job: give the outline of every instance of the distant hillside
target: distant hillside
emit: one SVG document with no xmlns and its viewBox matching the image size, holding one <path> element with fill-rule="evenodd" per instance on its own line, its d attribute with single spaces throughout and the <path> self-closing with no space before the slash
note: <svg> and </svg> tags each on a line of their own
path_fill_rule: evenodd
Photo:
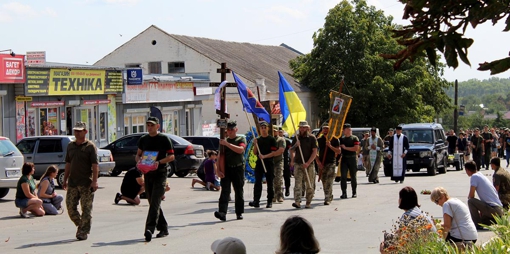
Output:
<svg viewBox="0 0 510 254">
<path fill-rule="evenodd" d="M 458 98 L 471 96 L 481 97 L 485 95 L 496 95 L 506 96 L 510 91 L 510 78 L 500 78 L 495 77 L 485 80 L 471 79 L 463 82 L 459 82 L 458 89 Z M 453 86 L 446 91 L 447 95 L 452 98 L 454 97 L 454 88 Z"/>
</svg>

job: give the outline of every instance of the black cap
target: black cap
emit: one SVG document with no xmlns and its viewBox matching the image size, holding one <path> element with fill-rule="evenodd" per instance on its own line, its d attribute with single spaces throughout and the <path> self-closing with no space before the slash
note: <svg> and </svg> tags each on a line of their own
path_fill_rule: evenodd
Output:
<svg viewBox="0 0 510 254">
<path fill-rule="evenodd" d="M 402 126 L 398 126 L 397 125 L 396 130 L 402 130 Z"/>
<path fill-rule="evenodd" d="M 269 126 L 269 125 L 266 121 L 262 121 L 258 124 L 260 124 L 260 126 Z"/>
<path fill-rule="evenodd" d="M 159 119 L 157 117 L 151 116 L 147 119 L 146 123 L 159 124 Z"/>
<path fill-rule="evenodd" d="M 227 128 L 235 128 L 237 126 L 237 122 L 234 120 L 229 120 L 227 124 Z"/>
<path fill-rule="evenodd" d="M 373 132 L 377 132 L 377 128 L 376 127 L 372 127 L 370 131 Z"/>
<path fill-rule="evenodd" d="M 345 123 L 343 126 L 344 130 L 346 128 L 351 128 L 351 125 L 349 123 Z"/>
</svg>

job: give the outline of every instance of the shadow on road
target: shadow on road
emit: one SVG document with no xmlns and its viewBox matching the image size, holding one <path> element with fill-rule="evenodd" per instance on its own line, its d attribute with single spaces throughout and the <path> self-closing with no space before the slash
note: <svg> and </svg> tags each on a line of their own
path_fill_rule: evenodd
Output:
<svg viewBox="0 0 510 254">
<path fill-rule="evenodd" d="M 17 249 L 25 249 L 35 247 L 47 246 L 58 245 L 66 244 L 78 241 L 79 240 L 73 239 L 69 239 L 65 240 L 62 240 L 49 242 L 43 243 L 35 243 L 23 245 L 16 248 Z"/>
<path fill-rule="evenodd" d="M 102 242 L 94 243 L 93 242 L 92 247 L 96 247 L 113 246 L 120 246 L 136 244 L 141 243 L 145 243 L 145 242 L 144 238 L 140 237 L 141 238 L 126 240 L 110 242 Z"/>
</svg>

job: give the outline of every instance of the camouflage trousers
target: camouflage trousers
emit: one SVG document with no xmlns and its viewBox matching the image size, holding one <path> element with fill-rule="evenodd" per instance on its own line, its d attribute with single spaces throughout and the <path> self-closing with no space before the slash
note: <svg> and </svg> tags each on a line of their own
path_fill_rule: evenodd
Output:
<svg viewBox="0 0 510 254">
<path fill-rule="evenodd" d="M 78 233 L 82 233 L 89 234 L 91 227 L 91 215 L 93 207 L 94 192 L 92 192 L 90 186 L 79 186 L 75 187 L 68 187 L 66 197 L 66 205 L 69 216 L 71 220 L 78 228 Z M 81 206 L 82 214 L 79 213 L 78 208 L 78 203 Z"/>
<path fill-rule="evenodd" d="M 337 164 L 333 163 L 329 163 L 325 165 L 322 171 L 322 174 L 321 179 L 323 186 L 325 198 L 324 201 L 332 202 L 333 198 L 333 182 L 336 176 L 335 169 Z"/>
<path fill-rule="evenodd" d="M 315 184 L 315 176 L 316 176 L 314 163 L 311 163 L 308 168 L 304 168 L 302 164 L 294 164 L 294 175 L 295 181 L 294 194 L 294 198 L 296 203 L 300 203 L 302 196 L 302 192 L 305 188 L 306 192 L 305 196 L 306 198 L 306 202 L 309 203 L 311 202 L 314 195 L 315 187 L 314 182 Z M 308 186 L 309 183 L 307 179 L 306 172 L 307 172 L 310 179 L 311 186 Z"/>
<path fill-rule="evenodd" d="M 283 193 L 282 189 L 283 183 L 283 160 L 279 161 L 281 162 L 275 162 L 274 167 L 274 191 L 276 200 L 280 199 L 278 198 L 283 198 Z"/>
</svg>

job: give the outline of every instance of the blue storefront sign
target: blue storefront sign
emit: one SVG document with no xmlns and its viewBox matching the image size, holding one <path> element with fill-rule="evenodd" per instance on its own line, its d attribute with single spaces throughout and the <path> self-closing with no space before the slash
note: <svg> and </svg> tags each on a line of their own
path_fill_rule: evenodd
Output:
<svg viewBox="0 0 510 254">
<path fill-rule="evenodd" d="M 143 84 L 143 76 L 142 69 L 127 69 L 127 85 L 139 85 Z"/>
</svg>

